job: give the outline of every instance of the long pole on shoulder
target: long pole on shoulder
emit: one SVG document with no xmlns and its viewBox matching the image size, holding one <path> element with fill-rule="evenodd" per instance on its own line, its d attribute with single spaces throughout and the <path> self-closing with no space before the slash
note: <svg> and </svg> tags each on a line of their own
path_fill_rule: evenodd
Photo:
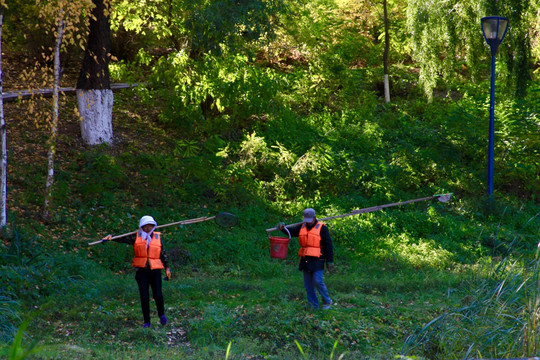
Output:
<svg viewBox="0 0 540 360">
<path fill-rule="evenodd" d="M 403 205 L 416 202 L 425 201 L 437 198 L 440 202 L 446 202 L 450 200 L 452 193 L 445 194 L 437 194 L 432 196 L 415 199 L 376 206 L 360 209 L 354 210 L 346 214 L 339 215 L 317 219 L 323 221 L 351 216 L 359 214 L 372 212 L 380 210 L 386 208 L 396 206 Z M 297 223 L 285 225 L 286 228 L 291 227 L 302 224 L 301 222 Z M 269 232 L 280 230 L 276 227 L 265 230 Z"/>
<path fill-rule="evenodd" d="M 211 220 L 216 218 L 216 216 L 211 216 L 213 217 L 201 217 L 193 219 L 185 220 L 156 226 L 156 229 L 167 227 L 175 225 L 184 225 L 201 222 Z M 138 230 L 136 231 L 114 236 L 110 239 L 112 240 L 120 238 L 131 235 L 136 234 Z M 103 238 L 99 240 L 94 242 L 89 243 L 88 245 L 93 245 L 98 244 L 103 242 Z"/>
<path fill-rule="evenodd" d="M 183 220 L 171 223 L 156 226 L 156 229 L 161 228 L 177 225 L 184 225 L 202 222 L 212 220 L 218 225 L 224 228 L 231 228 L 237 225 L 238 221 L 237 216 L 231 213 L 227 212 L 221 212 L 214 216 L 194 218 L 194 219 Z M 136 233 L 139 230 L 111 237 L 111 240 L 131 235 Z M 89 243 L 88 245 L 93 245 L 104 242 L 106 240 L 102 239 L 97 241 Z"/>
</svg>

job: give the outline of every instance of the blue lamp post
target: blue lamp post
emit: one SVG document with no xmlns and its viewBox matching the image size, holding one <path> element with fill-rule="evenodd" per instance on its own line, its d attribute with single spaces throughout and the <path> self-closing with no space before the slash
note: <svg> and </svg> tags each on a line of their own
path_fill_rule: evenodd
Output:
<svg viewBox="0 0 540 360">
<path fill-rule="evenodd" d="M 507 32 L 509 22 L 507 18 L 496 16 L 490 16 L 481 18 L 481 26 L 484 37 L 491 50 L 491 87 L 490 110 L 489 135 L 488 154 L 488 179 L 487 183 L 488 187 L 488 197 L 491 197 L 493 190 L 494 158 L 494 115 L 495 93 L 495 56 L 499 46 Z"/>
</svg>

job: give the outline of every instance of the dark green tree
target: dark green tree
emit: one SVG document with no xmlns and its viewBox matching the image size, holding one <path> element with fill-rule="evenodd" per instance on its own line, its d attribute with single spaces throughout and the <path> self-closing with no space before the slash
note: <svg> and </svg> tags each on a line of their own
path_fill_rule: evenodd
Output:
<svg viewBox="0 0 540 360">
<path fill-rule="evenodd" d="M 529 32 L 532 27 L 531 21 L 535 18 L 536 12 L 534 7 L 530 0 L 509 0 L 502 2 L 486 1 L 486 15 L 498 15 L 508 17 L 510 27 L 507 36 L 501 46 L 500 51 L 506 65 L 505 82 L 514 92 L 517 98 L 525 98 L 527 88 L 532 76 L 531 36 Z"/>
<path fill-rule="evenodd" d="M 112 19 L 113 30 L 122 27 L 127 30 L 145 36 L 152 35 L 166 46 L 179 50 L 189 51 L 191 57 L 196 58 L 209 52 L 220 53 L 223 46 L 232 49 L 241 49 L 252 43 L 273 35 L 274 31 L 273 22 L 277 13 L 283 9 L 283 4 L 282 0 L 267 1 L 263 0 L 163 0 L 134 2 L 127 0 L 120 0 L 115 3 L 115 11 Z"/>
<path fill-rule="evenodd" d="M 500 56 L 504 59 L 505 66 L 500 70 L 507 84 L 516 96 L 521 97 L 525 95 L 528 83 L 531 78 L 531 49 L 529 31 L 533 17 L 529 0 L 490 1 L 486 0 L 454 0 L 450 1 L 436 0 L 428 3 L 422 0 L 409 0 L 407 14 L 414 60 L 418 62 L 420 70 L 419 81 L 429 99 L 439 80 L 444 81 L 456 76 L 458 67 L 467 70 L 458 72 L 464 75 L 465 79 L 475 81 L 489 74 L 485 65 L 481 60 L 489 56 L 489 52 L 482 36 L 480 28 L 480 17 L 495 15 L 509 17 L 511 27 L 505 40 L 499 49 Z"/>
<path fill-rule="evenodd" d="M 431 98 L 439 79 L 444 81 L 455 74 L 455 69 L 459 63 L 468 69 L 468 75 L 472 80 L 476 80 L 479 74 L 479 61 L 485 51 L 482 35 L 479 26 L 479 16 L 480 10 L 477 0 L 451 1 L 436 0 L 428 3 L 422 0 L 409 0 L 407 11 L 407 24 L 411 34 L 412 56 L 420 68 L 419 81 L 424 90 L 427 97 Z"/>
</svg>

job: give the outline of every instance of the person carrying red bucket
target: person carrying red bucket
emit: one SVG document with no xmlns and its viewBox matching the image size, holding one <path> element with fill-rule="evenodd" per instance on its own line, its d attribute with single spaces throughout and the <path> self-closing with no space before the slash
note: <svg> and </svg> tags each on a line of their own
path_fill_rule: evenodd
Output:
<svg viewBox="0 0 540 360">
<path fill-rule="evenodd" d="M 322 309 L 327 310 L 331 308 L 332 302 L 323 278 L 325 263 L 329 269 L 333 266 L 333 244 L 327 226 L 316 218 L 315 210 L 311 208 L 306 208 L 303 213 L 303 222 L 299 224 L 286 226 L 283 222 L 278 225 L 278 229 L 292 237 L 298 237 L 300 246 L 298 256 L 300 257 L 299 270 L 303 272 L 304 282 L 304 286 L 306 290 L 308 303 L 314 309 L 319 309 L 319 302 L 316 289 L 322 298 Z"/>
<path fill-rule="evenodd" d="M 270 237 L 271 245 L 270 255 L 274 258 L 285 258 L 286 256 L 288 243 L 291 236 L 297 236 L 299 239 L 300 247 L 299 254 L 300 260 L 299 269 L 304 272 L 304 284 L 306 289 L 308 302 L 316 309 L 319 307 L 318 299 L 315 290 L 316 288 L 323 300 L 323 309 L 329 309 L 332 303 L 323 280 L 323 272 L 325 262 L 330 270 L 333 262 L 333 245 L 326 225 L 318 220 L 315 215 L 315 210 L 309 208 L 304 210 L 303 217 L 303 222 L 294 224 L 286 225 L 282 222 L 276 227 L 265 230 L 268 232 L 279 230 L 288 233 L 289 238 L 277 237 Z M 378 211 L 386 208 L 435 199 L 441 202 L 448 202 L 453 194 L 451 193 L 442 193 L 431 196 L 370 207 L 354 210 L 348 213 L 322 218 L 324 221 L 351 216 Z"/>
</svg>

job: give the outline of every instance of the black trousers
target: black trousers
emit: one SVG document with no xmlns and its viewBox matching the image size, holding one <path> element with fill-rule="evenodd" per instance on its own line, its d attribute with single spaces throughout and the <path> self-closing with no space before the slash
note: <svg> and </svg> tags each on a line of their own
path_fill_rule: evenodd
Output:
<svg viewBox="0 0 540 360">
<path fill-rule="evenodd" d="M 144 321 L 144 323 L 150 323 L 150 308 L 149 301 L 150 303 L 149 287 L 151 287 L 154 300 L 156 304 L 158 316 L 164 315 L 164 300 L 162 292 L 162 287 L 161 270 L 152 270 L 148 268 L 141 268 L 136 271 L 135 279 L 136 279 L 138 285 Z"/>
</svg>

